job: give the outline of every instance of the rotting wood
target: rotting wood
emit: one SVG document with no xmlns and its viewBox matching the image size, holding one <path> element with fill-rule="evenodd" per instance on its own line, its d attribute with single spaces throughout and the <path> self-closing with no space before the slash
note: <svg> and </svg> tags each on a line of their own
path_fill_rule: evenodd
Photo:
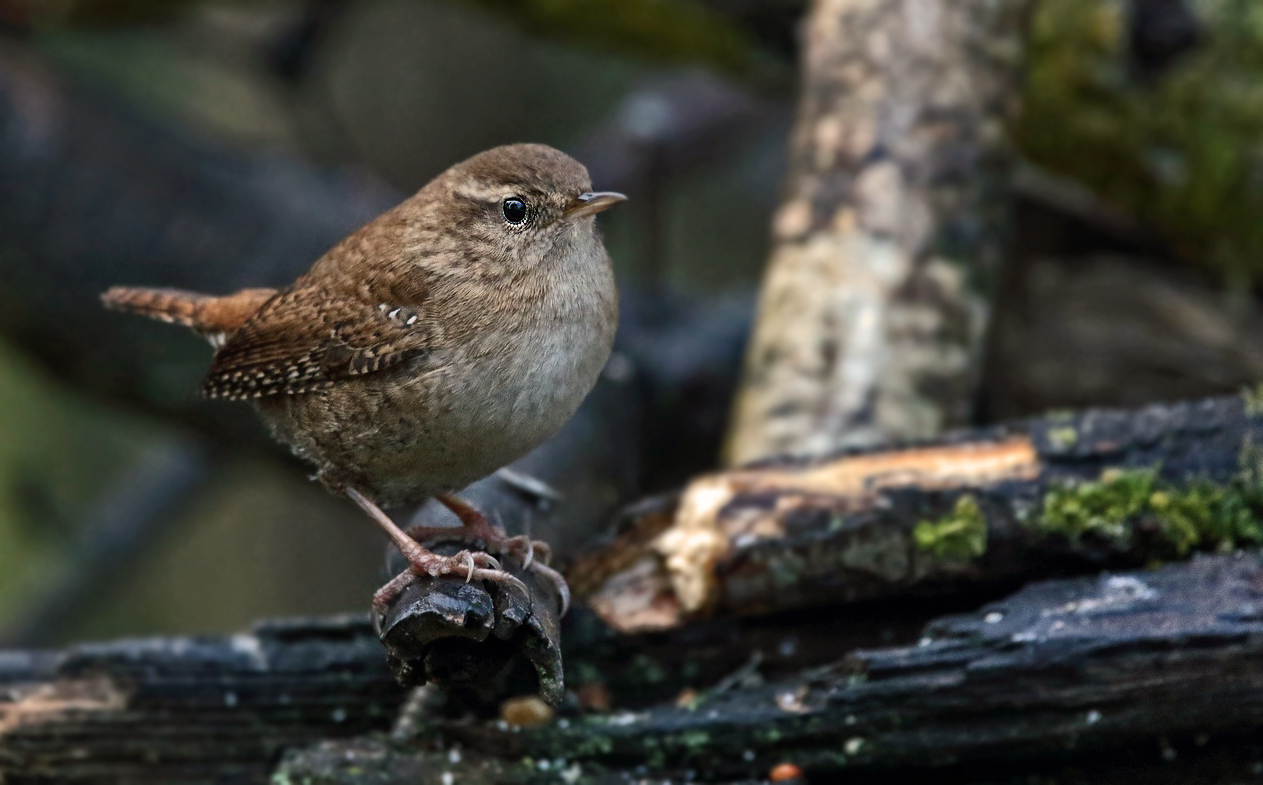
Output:
<svg viewBox="0 0 1263 785">
<path fill-rule="evenodd" d="M 1256 740 L 1263 723 L 1263 568 L 1257 553 L 1200 557 L 1157 570 L 1039 583 L 972 613 L 937 620 L 912 645 L 852 652 L 851 620 L 817 614 L 797 617 L 802 624 L 833 625 L 833 647 L 821 665 L 763 678 L 757 658 L 739 679 L 706 667 L 697 672 L 692 696 L 583 716 L 571 707 L 541 729 L 511 731 L 491 722 L 421 717 L 416 738 L 385 740 L 401 698 L 366 619 L 264 625 L 250 635 L 212 639 L 160 639 L 77 647 L 65 653 L 11 652 L 0 655 L 0 768 L 11 783 L 128 781 L 186 783 L 211 781 L 335 783 L 444 782 L 444 771 L 483 782 L 556 782 L 560 771 L 575 782 L 612 782 L 625 775 L 730 781 L 760 778 L 775 764 L 790 760 L 813 776 L 834 776 L 844 769 L 855 783 L 886 781 L 895 773 L 949 783 L 1010 782 L 1035 774 L 1098 782 L 1127 756 L 1163 768 L 1145 782 L 1232 782 L 1242 779 L 1261 752 Z M 1214 762 L 1213 776 L 1197 772 L 1201 755 Z M 619 652 L 635 651 L 638 638 L 622 638 Z"/>
<path fill-rule="evenodd" d="M 727 449 L 728 463 L 738 464 L 788 451 L 818 453 L 909 438 L 925 438 L 967 421 L 977 387 L 991 302 L 1009 229 L 1008 194 L 1011 157 L 1004 124 L 1017 106 L 1030 0 L 815 0 L 805 23 L 802 93 L 793 140 L 787 194 L 773 222 L 774 243 Z"/>
<path fill-rule="evenodd" d="M 412 576 L 401 592 L 373 621 L 389 656 L 390 667 L 401 684 L 411 687 L 431 683 L 441 686 L 451 702 L 462 698 L 475 707 L 496 707 L 508 696 L 537 695 L 553 705 L 562 699 L 564 689 L 559 618 L 570 597 L 559 594 L 569 589 L 549 578 L 559 577 L 546 566 L 550 556 L 544 543 L 535 543 L 534 566 L 527 567 L 525 553 L 501 551 L 492 544 L 468 537 L 463 528 L 449 528 L 444 533 L 419 540 L 434 552 L 449 555 L 464 549 L 491 553 L 519 583 L 513 584 L 491 581 L 471 582 L 456 576 Z"/>
<path fill-rule="evenodd" d="M 1125 566 L 1263 539 L 1263 418 L 1252 394 L 1129 411 L 1100 410 L 1053 416 L 899 449 L 848 452 L 829 458 L 780 460 L 699 478 L 677 496 L 630 514 L 614 538 L 577 561 L 568 572 L 572 585 L 611 626 L 626 632 L 673 628 L 702 615 L 764 613 L 794 608 L 948 592 L 965 587 L 1001 586 L 1062 573 Z"/>
<path fill-rule="evenodd" d="M 541 729 L 511 731 L 491 724 L 432 721 L 411 744 L 370 739 L 333 741 L 287 755 L 277 778 L 317 785 L 370 781 L 382 784 L 444 781 L 444 772 L 483 783 L 556 782 L 563 771 L 568 782 L 618 782 L 620 777 L 731 782 L 765 778 L 774 765 L 791 761 L 813 778 L 846 776 L 848 782 L 932 781 L 945 783 L 1082 782 L 1222 783 L 1248 780 L 1260 757 L 1257 735 L 1263 728 L 1263 568 L 1257 555 L 1208 556 L 1150 571 L 1039 583 L 970 614 L 937 620 L 912 646 L 855 652 L 833 664 L 768 683 L 700 693 L 684 704 L 558 721 Z M 1125 778 L 1119 766 L 1135 766 L 1141 777 Z"/>
<path fill-rule="evenodd" d="M 163 638 L 76 646 L 64 652 L 0 652 L 0 778 L 7 783 L 48 782 L 156 782 L 265 781 L 282 749 L 389 728 L 405 695 L 387 668 L 386 657 L 366 617 L 264 623 L 248 634 L 219 638 Z"/>
</svg>

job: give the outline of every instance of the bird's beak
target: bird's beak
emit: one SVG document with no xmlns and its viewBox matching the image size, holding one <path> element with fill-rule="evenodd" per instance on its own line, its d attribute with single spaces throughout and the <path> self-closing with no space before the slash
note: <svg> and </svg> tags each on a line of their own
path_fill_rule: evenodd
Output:
<svg viewBox="0 0 1263 785">
<path fill-rule="evenodd" d="M 615 192 L 589 192 L 578 195 L 571 201 L 563 213 L 565 218 L 572 219 L 594 215 L 628 199 L 625 195 Z"/>
</svg>

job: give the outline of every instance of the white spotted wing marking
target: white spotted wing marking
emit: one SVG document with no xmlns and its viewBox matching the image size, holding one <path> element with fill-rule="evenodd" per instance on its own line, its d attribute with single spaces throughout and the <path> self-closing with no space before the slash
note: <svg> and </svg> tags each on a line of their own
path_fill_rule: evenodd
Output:
<svg viewBox="0 0 1263 785">
<path fill-rule="evenodd" d="M 353 299 L 330 299 L 325 292 L 294 290 L 274 299 L 253 319 L 224 341 L 202 389 L 211 398 L 246 399 L 305 393 L 329 387 L 337 381 L 384 371 L 426 351 L 429 344 L 420 311 L 382 301 L 371 307 Z"/>
</svg>

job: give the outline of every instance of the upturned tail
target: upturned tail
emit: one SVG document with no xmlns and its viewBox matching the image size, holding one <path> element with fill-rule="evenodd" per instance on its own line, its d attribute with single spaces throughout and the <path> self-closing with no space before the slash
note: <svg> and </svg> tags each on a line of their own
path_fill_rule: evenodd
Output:
<svg viewBox="0 0 1263 785">
<path fill-rule="evenodd" d="M 102 302 L 109 309 L 134 313 L 167 322 L 184 325 L 209 338 L 213 344 L 220 345 L 226 336 L 234 332 L 258 311 L 261 306 L 275 294 L 277 290 L 267 288 L 245 289 L 230 295 L 216 296 L 175 289 L 157 288 L 139 288 L 114 286 L 101 295 Z"/>
</svg>

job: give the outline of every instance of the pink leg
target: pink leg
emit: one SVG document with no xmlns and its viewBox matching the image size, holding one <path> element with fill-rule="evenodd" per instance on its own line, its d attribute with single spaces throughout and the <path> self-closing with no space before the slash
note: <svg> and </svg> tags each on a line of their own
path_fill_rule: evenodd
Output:
<svg viewBox="0 0 1263 785">
<path fill-rule="evenodd" d="M 433 577 L 464 574 L 467 582 L 477 579 L 497 581 L 508 584 L 517 584 L 525 593 L 526 587 L 517 578 L 502 570 L 498 561 L 487 553 L 472 553 L 466 550 L 451 556 L 440 556 L 425 548 L 405 533 L 374 503 L 354 488 L 348 487 L 345 492 L 392 540 L 408 562 L 409 568 L 384 586 L 375 594 L 373 602 L 375 609 L 383 611 L 388 604 L 398 596 L 413 578 L 424 574 Z"/>
<path fill-rule="evenodd" d="M 501 543 L 506 539 L 506 535 L 494 526 L 482 512 L 456 496 L 448 494 L 441 494 L 435 498 L 454 513 L 461 522 L 466 532 L 481 538 L 489 543 Z"/>
<path fill-rule="evenodd" d="M 446 494 L 435 497 L 458 517 L 466 530 L 481 538 L 490 545 L 495 544 L 499 552 L 525 551 L 522 560 L 524 569 L 533 569 L 546 577 L 554 583 L 562 600 L 561 616 L 565 614 L 569 607 L 570 597 L 568 585 L 563 577 L 546 563 L 552 553 L 546 543 L 533 541 L 527 536 L 509 537 L 492 525 L 485 515 L 471 505 L 455 496 Z M 540 555 L 543 561 L 535 561 L 536 554 Z"/>
<path fill-rule="evenodd" d="M 551 558 L 551 550 L 547 543 L 534 541 L 524 535 L 509 537 L 493 525 L 483 513 L 463 500 L 453 495 L 443 494 L 435 498 L 454 513 L 462 523 L 465 533 L 478 537 L 499 552 L 512 552 L 523 551 L 523 569 L 529 569 L 537 555 L 546 561 Z M 426 536 L 440 536 L 451 531 L 436 527 L 414 527 L 409 529 L 409 533 L 422 533 Z"/>
</svg>

